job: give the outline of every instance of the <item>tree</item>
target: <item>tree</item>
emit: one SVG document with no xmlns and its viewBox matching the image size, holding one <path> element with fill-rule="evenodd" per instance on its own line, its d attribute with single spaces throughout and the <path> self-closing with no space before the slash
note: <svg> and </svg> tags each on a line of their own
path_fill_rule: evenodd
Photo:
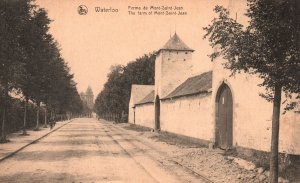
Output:
<svg viewBox="0 0 300 183">
<path fill-rule="evenodd" d="M 49 28 L 50 19 L 48 18 L 47 13 L 44 9 L 39 9 L 34 12 L 34 23 L 36 26 L 36 30 L 35 34 L 37 37 L 35 45 L 35 51 L 33 61 L 35 62 L 34 65 L 30 65 L 34 68 L 33 82 L 35 80 L 34 87 L 30 89 L 33 94 L 33 99 L 36 103 L 37 107 L 36 130 L 40 129 L 39 128 L 40 106 L 42 101 L 46 101 L 47 94 L 47 90 L 49 87 L 49 81 L 51 78 L 48 71 L 50 70 L 51 64 L 51 59 L 53 59 L 53 55 L 51 51 L 51 45 L 53 41 L 52 36 L 48 34 Z"/>
<path fill-rule="evenodd" d="M 130 92 L 132 84 L 140 84 L 149 85 L 154 84 L 154 63 L 156 55 L 153 52 L 152 54 L 146 55 L 136 59 L 136 60 L 129 63 L 125 66 L 119 65 L 112 66 L 110 72 L 107 77 L 108 77 L 108 81 L 105 83 L 104 88 L 99 94 L 96 99 L 94 109 L 98 115 L 98 116 L 102 116 L 108 114 L 113 114 L 118 116 L 118 119 L 123 113 L 128 111 L 128 106 L 130 98 Z"/>
<path fill-rule="evenodd" d="M 58 44 L 54 41 L 48 41 L 51 43 L 48 50 L 49 59 L 48 60 L 49 64 L 44 74 L 47 76 L 45 80 L 47 84 L 45 87 L 44 97 L 43 102 L 48 106 L 47 108 L 54 113 L 59 113 L 63 114 L 72 113 L 80 113 L 82 109 L 82 105 L 80 97 L 76 88 L 76 84 L 73 80 L 74 77 L 73 74 L 70 74 L 70 69 L 61 56 Z M 54 40 L 49 36 L 48 36 L 50 40 Z"/>
<path fill-rule="evenodd" d="M 246 15 L 250 18 L 249 25 L 245 27 L 229 16 L 229 12 L 224 8 L 220 6 L 216 6 L 214 10 L 218 14 L 218 18 L 215 18 L 210 26 L 203 28 L 206 32 L 204 38 L 208 38 L 212 47 L 219 47 L 209 56 L 212 60 L 222 55 L 227 61 L 224 67 L 232 71 L 232 75 L 243 71 L 247 73 L 256 75 L 264 81 L 258 86 L 265 87 L 266 91 L 262 96 L 269 101 L 273 102 L 272 130 L 270 162 L 270 182 L 274 183 L 278 181 L 278 151 L 280 111 L 282 100 L 281 96 L 283 91 L 288 101 L 285 110 L 290 110 L 296 107 L 297 101 L 293 99 L 300 99 L 300 59 L 299 38 L 300 34 L 299 23 L 299 16 L 297 16 L 297 0 L 278 0 L 274 1 L 258 0 L 248 0 L 248 9 Z"/>
<path fill-rule="evenodd" d="M 48 33 L 49 29 L 49 25 L 50 21 L 45 10 L 37 7 L 35 7 L 31 12 L 32 15 L 29 22 L 28 21 L 26 32 L 23 33 L 23 44 L 26 50 L 27 57 L 25 67 L 26 73 L 26 77 L 23 78 L 23 82 L 21 88 L 25 97 L 25 101 L 29 99 L 35 102 L 37 106 L 36 127 L 35 129 L 38 131 L 39 127 L 40 105 L 42 101 L 45 101 L 49 84 L 50 77 L 48 72 L 51 65 L 51 60 L 56 58 L 52 51 L 54 42 L 52 36 Z"/>
<path fill-rule="evenodd" d="M 14 1 L 4 0 L 0 2 L 0 85 L 1 113 L 2 120 L 1 141 L 6 141 L 6 119 L 8 106 L 12 106 L 17 108 L 21 108 L 16 105 L 10 105 L 12 101 L 9 95 L 11 93 L 21 93 L 24 103 L 23 134 L 26 134 L 27 114 L 28 100 L 32 101 L 36 103 L 36 129 L 39 129 L 39 124 L 40 106 L 41 102 L 47 104 L 47 108 L 52 110 L 56 113 L 79 112 L 83 109 L 80 98 L 76 88 L 76 84 L 73 80 L 73 76 L 70 72 L 70 70 L 61 55 L 58 43 L 54 40 L 53 36 L 49 33 L 49 25 L 51 21 L 48 17 L 47 12 L 43 9 L 34 4 L 34 0 L 18 0 Z M 28 108 L 32 109 L 32 105 Z M 14 109 L 12 111 L 18 111 Z"/>
<path fill-rule="evenodd" d="M 24 28 L 20 37 L 20 45 L 23 49 L 25 54 L 24 59 L 24 67 L 23 76 L 19 83 L 19 87 L 24 97 L 24 122 L 23 133 L 26 134 L 26 117 L 28 100 L 34 101 L 37 105 L 36 120 L 36 129 L 39 129 L 40 104 L 42 102 L 46 104 L 45 110 L 51 111 L 51 114 L 64 111 L 70 108 L 73 110 L 72 105 L 70 101 L 76 101 L 80 109 L 80 104 L 78 101 L 78 93 L 76 88 L 76 84 L 73 80 L 73 75 L 70 74 L 70 70 L 61 55 L 58 43 L 54 40 L 53 36 L 49 33 L 49 25 L 51 21 L 48 17 L 47 12 L 43 9 L 31 3 L 30 9 L 28 9 L 29 16 L 24 23 Z M 45 116 L 45 122 L 48 116 Z"/>
<path fill-rule="evenodd" d="M 30 4 L 30 9 L 27 10 L 29 15 L 25 20 L 24 23 L 24 28 L 21 33 L 20 40 L 20 46 L 22 46 L 24 50 L 25 55 L 24 58 L 24 65 L 23 76 L 20 80 L 19 83 L 19 87 L 21 91 L 23 96 L 22 98 L 24 105 L 23 127 L 23 135 L 27 135 L 26 129 L 27 125 L 27 115 L 28 105 L 29 99 L 32 99 L 31 87 L 31 83 L 34 76 L 34 74 L 32 71 L 32 67 L 33 61 L 38 45 L 36 44 L 40 39 L 37 38 L 37 30 L 38 26 L 36 24 L 36 18 L 32 16 L 36 15 L 36 13 L 34 13 L 38 7 L 32 4 L 30 0 L 28 1 Z"/>
<path fill-rule="evenodd" d="M 9 100 L 9 92 L 19 89 L 19 82 L 22 76 L 24 69 L 24 58 L 26 58 L 23 47 L 20 44 L 20 40 L 22 32 L 25 28 L 25 24 L 29 18 L 29 11 L 31 6 L 29 1 L 13 1 L 5 0 L 0 2 L 0 79 L 2 106 L 1 104 L 2 116 L 2 130 L 1 141 L 6 141 L 6 133 L 5 129 L 6 119 L 6 112 Z"/>
</svg>

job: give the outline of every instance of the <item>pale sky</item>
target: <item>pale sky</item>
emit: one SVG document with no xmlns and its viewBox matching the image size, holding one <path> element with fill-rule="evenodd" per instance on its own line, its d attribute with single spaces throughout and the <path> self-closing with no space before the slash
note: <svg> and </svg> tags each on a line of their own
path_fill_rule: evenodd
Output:
<svg viewBox="0 0 300 183">
<path fill-rule="evenodd" d="M 65 0 L 36 0 L 37 4 L 48 11 L 49 18 L 53 20 L 50 31 L 61 46 L 63 56 L 65 60 L 71 68 L 71 72 L 74 73 L 77 86 L 79 92 L 85 91 L 89 84 L 91 86 L 95 96 L 102 90 L 103 86 L 106 81 L 110 66 L 116 64 L 125 64 L 143 55 L 153 51 L 158 50 L 167 42 L 170 37 L 170 33 L 174 34 L 175 29 L 180 38 L 190 47 L 195 50 L 193 57 L 193 61 L 195 65 L 195 72 L 200 73 L 211 69 L 211 63 L 207 55 L 211 52 L 208 41 L 202 39 L 204 34 L 203 27 L 208 25 L 212 19 L 213 15 L 213 7 L 217 4 L 223 4 L 226 8 L 230 4 L 229 1 L 234 1 L 234 8 L 237 13 L 243 0 L 158 0 L 153 1 L 145 0 Z M 188 15 L 128 15 L 128 6 L 136 7 L 137 6 L 182 6 Z M 118 13 L 101 13 L 95 11 L 95 7 L 118 9 Z M 80 5 L 85 5 L 88 9 L 87 15 L 79 15 L 77 10 Z"/>
</svg>

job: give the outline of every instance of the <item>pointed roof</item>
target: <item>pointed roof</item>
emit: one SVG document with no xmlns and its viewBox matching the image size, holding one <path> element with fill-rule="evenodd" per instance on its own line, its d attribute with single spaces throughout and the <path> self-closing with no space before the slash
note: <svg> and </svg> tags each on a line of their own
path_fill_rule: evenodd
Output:
<svg viewBox="0 0 300 183">
<path fill-rule="evenodd" d="M 181 40 L 177 34 L 176 32 L 167 42 L 160 50 L 160 51 L 163 50 L 167 50 L 184 51 L 195 51 L 189 47 Z"/>
<path fill-rule="evenodd" d="M 86 95 L 93 95 L 93 94 L 92 90 L 90 86 L 89 85 L 86 91 Z"/>
<path fill-rule="evenodd" d="M 154 103 L 155 96 L 155 92 L 153 89 L 149 94 L 140 101 L 135 104 L 136 105 L 150 103 Z"/>
<path fill-rule="evenodd" d="M 145 98 L 146 96 L 154 90 L 154 85 L 139 85 L 133 84 L 131 90 L 131 95 L 130 100 L 133 106 L 132 107 L 138 102 Z"/>
</svg>

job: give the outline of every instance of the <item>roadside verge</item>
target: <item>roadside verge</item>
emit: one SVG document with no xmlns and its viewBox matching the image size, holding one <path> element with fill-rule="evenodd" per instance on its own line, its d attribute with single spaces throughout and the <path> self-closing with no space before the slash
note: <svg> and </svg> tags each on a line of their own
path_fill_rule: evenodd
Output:
<svg viewBox="0 0 300 183">
<path fill-rule="evenodd" d="M 49 131 L 49 128 L 42 128 L 41 127 L 39 131 L 28 130 L 27 132 L 31 135 L 27 136 L 22 136 L 20 132 L 13 133 L 8 135 L 8 140 L 9 138 L 10 142 L 3 144 L 0 145 L 0 163 L 16 154 L 17 153 L 30 145 L 35 143 L 61 128 L 69 123 L 73 121 L 73 119 L 67 121 L 57 122 L 55 126 L 52 130 Z"/>
</svg>

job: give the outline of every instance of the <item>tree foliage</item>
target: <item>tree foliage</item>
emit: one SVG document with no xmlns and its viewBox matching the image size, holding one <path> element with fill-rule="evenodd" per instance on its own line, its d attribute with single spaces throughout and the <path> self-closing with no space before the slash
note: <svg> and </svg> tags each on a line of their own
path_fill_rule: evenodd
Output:
<svg viewBox="0 0 300 183">
<path fill-rule="evenodd" d="M 9 92 L 13 91 L 18 89 L 20 80 L 24 72 L 24 62 L 26 55 L 24 50 L 20 43 L 22 33 L 25 28 L 25 23 L 29 17 L 30 5 L 28 1 L 20 1 L 22 2 L 5 0 L 0 2 L 0 79 L 1 105 L 2 116 L 1 135 L 1 139 L 0 141 L 5 142 L 6 140 L 6 131 L 5 129 L 7 116 L 6 115 L 9 104 Z"/>
<path fill-rule="evenodd" d="M 122 113 L 128 113 L 128 108 L 130 97 L 131 85 L 134 84 L 154 85 L 154 67 L 155 55 L 153 52 L 152 54 L 146 55 L 136 59 L 136 60 L 129 63 L 125 66 L 119 65 L 115 65 L 111 67 L 111 70 L 107 77 L 108 79 L 104 86 L 104 88 L 98 95 L 95 102 L 95 110 L 97 114 L 101 117 L 108 114 L 114 114 L 120 117 Z"/>
<path fill-rule="evenodd" d="M 29 2 L 25 1 L 11 1 L 5 0 L 0 2 L 0 64 L 0 79 L 1 93 L 6 93 L 18 87 L 18 82 L 22 76 L 23 69 L 24 63 L 25 53 L 23 49 L 20 45 L 20 41 L 22 33 L 25 28 L 24 21 L 25 23 L 29 16 L 29 11 L 30 7 Z"/>
</svg>

